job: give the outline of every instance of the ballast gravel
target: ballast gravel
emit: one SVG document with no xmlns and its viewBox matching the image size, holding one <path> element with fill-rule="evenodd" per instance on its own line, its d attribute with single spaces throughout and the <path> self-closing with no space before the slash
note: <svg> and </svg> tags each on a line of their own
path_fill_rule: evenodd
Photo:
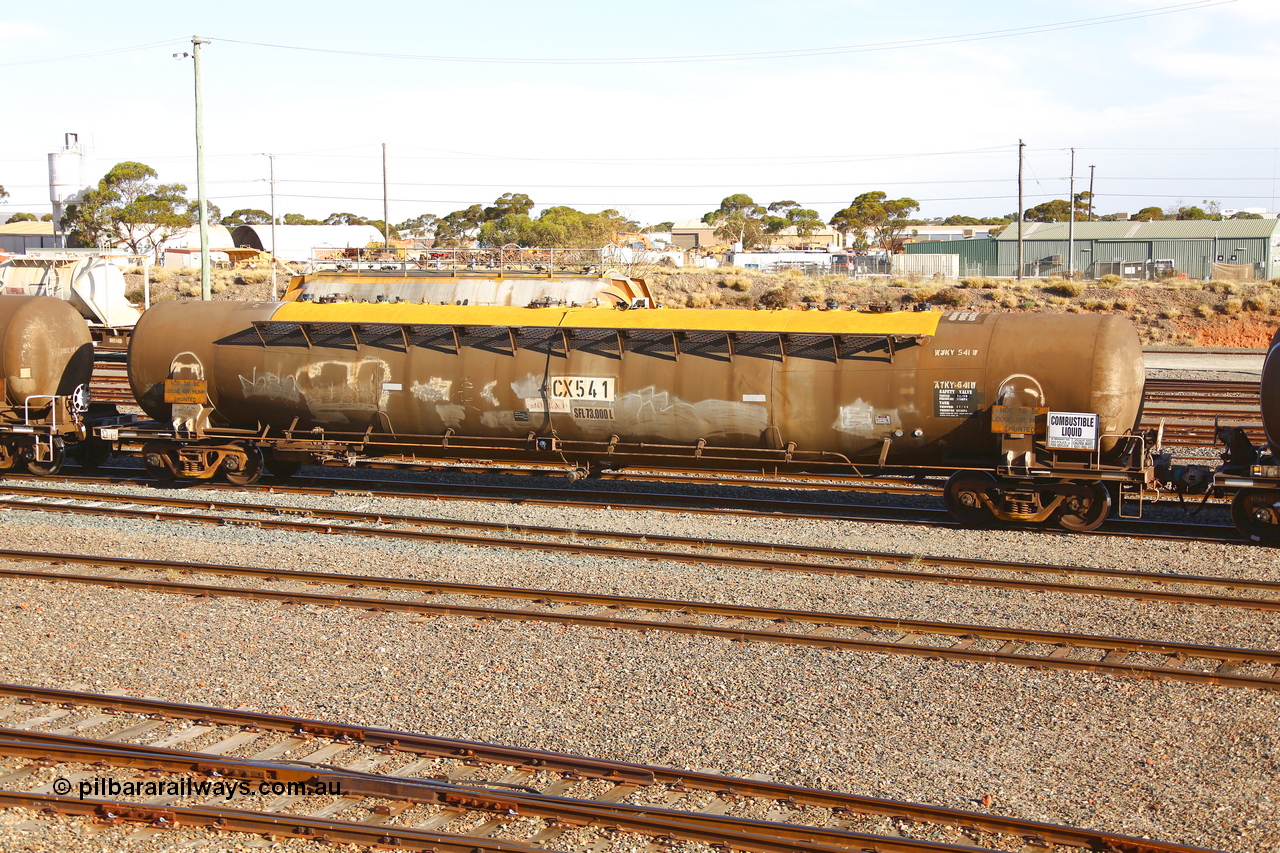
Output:
<svg viewBox="0 0 1280 853">
<path fill-rule="evenodd" d="M 29 580 L 0 582 L 0 680 L 45 686 L 89 685 L 90 689 L 281 713 L 738 775 L 766 772 L 779 781 L 1087 827 L 1224 850 L 1253 851 L 1279 846 L 1280 694 L 1168 682 L 1141 682 L 1107 676 L 726 641 L 699 637 L 448 617 L 430 618 L 221 598 L 203 599 Z M 820 610 L 1280 649 L 1280 619 L 1270 612 L 667 563 L 364 537 L 284 533 L 239 526 L 213 527 L 13 511 L 0 513 L 5 548 L 330 571 Z M 328 498 L 251 494 L 246 502 L 350 509 L 587 529 L 600 529 L 1136 569 L 1280 580 L 1280 554 L 1254 546 L 1058 536 L 1015 531 L 957 531 L 925 526 L 721 517 L 615 509 L 590 510 L 347 496 Z"/>
</svg>

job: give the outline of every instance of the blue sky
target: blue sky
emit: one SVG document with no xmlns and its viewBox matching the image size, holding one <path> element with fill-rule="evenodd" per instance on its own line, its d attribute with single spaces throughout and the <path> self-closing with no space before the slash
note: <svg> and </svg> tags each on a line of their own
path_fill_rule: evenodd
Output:
<svg viewBox="0 0 1280 853">
<path fill-rule="evenodd" d="M 0 67 L 9 77 L 0 179 L 12 196 L 0 211 L 47 212 L 47 156 L 71 130 L 93 145 L 97 178 L 116 162 L 133 159 L 155 167 L 163 181 L 195 185 L 192 62 L 174 59 L 196 33 L 211 40 L 203 49 L 208 194 L 224 210 L 268 207 L 267 152 L 276 153 L 277 211 L 318 216 L 341 210 L 382 217 L 382 143 L 387 144 L 391 221 L 491 201 L 505 191 L 526 192 L 541 206 L 566 203 L 589 211 L 613 207 L 645 223 L 701 216 L 734 191 L 764 203 L 789 198 L 829 216 L 863 191 L 918 198 L 923 216 L 1006 214 L 1016 208 L 1016 141 L 1027 141 L 1026 205 L 1066 196 L 1070 146 L 1077 148 L 1077 191 L 1087 189 L 1089 166 L 1095 165 L 1098 213 L 1216 200 L 1226 208 L 1280 207 L 1280 112 L 1274 107 L 1280 78 L 1280 3 L 1275 0 L 1094 0 L 957 3 L 844 0 L 653 2 L 638 4 L 483 2 L 280 3 L 72 2 L 46 7 L 19 4 L 0 11 Z"/>
</svg>

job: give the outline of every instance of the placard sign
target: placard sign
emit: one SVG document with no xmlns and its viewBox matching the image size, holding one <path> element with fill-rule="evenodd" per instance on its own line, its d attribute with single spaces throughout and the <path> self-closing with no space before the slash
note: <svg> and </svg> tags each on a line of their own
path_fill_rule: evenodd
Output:
<svg viewBox="0 0 1280 853">
<path fill-rule="evenodd" d="M 164 385 L 164 402 L 172 404 L 204 404 L 207 393 L 207 384 L 205 380 L 184 380 L 166 379 Z"/>
<path fill-rule="evenodd" d="M 1096 450 L 1098 445 L 1098 415 L 1091 413 L 1050 412 L 1048 416 L 1047 447 L 1051 449 L 1082 450 Z"/>
</svg>

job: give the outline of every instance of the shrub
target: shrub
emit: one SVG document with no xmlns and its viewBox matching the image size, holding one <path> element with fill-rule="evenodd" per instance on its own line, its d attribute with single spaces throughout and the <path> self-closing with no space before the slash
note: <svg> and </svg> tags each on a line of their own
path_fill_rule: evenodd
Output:
<svg viewBox="0 0 1280 853">
<path fill-rule="evenodd" d="M 1033 310 L 1038 307 L 1038 302 L 1033 299 L 1026 299 L 1021 303 L 1021 307 L 1025 310 Z"/>
<path fill-rule="evenodd" d="M 1235 316 L 1241 313 L 1243 306 L 1243 300 L 1237 297 L 1227 298 L 1222 312 L 1229 316 Z"/>
<path fill-rule="evenodd" d="M 805 278 L 805 273 L 801 270 L 792 268 L 783 271 L 780 275 L 781 278 L 792 281 Z"/>
<path fill-rule="evenodd" d="M 1169 306 L 1160 313 L 1160 318 L 1167 320 L 1177 319 L 1181 314 L 1181 310 L 1175 306 Z"/>
<path fill-rule="evenodd" d="M 1198 305 L 1195 310 L 1196 314 L 1203 318 L 1207 318 L 1211 317 L 1216 313 L 1214 308 L 1207 303 L 1203 303 Z"/>
<path fill-rule="evenodd" d="M 688 307 L 695 308 L 707 308 L 711 306 L 711 300 L 705 293 L 695 293 L 690 296 L 688 300 Z"/>
<path fill-rule="evenodd" d="M 1110 303 L 1100 299 L 1089 299 L 1084 304 L 1085 308 L 1092 311 L 1106 310 L 1110 307 Z"/>
<path fill-rule="evenodd" d="M 1018 298 L 1012 294 L 1007 293 L 1002 295 L 998 303 L 1001 307 L 1008 308 L 1015 308 L 1018 304 Z"/>
<path fill-rule="evenodd" d="M 994 282 L 990 279 L 983 277 L 966 277 L 959 280 L 959 285 L 963 287 L 978 289 L 983 288 L 994 288 Z"/>
<path fill-rule="evenodd" d="M 1049 292 L 1058 294 L 1064 297 L 1078 297 L 1084 292 L 1085 288 L 1083 283 L 1075 281 L 1067 281 L 1059 279 L 1047 279 L 1044 289 Z"/>
<path fill-rule="evenodd" d="M 210 288 L 211 293 L 222 293 L 226 291 L 228 287 L 227 283 L 225 281 L 219 280 L 217 281 L 211 281 Z"/>
<path fill-rule="evenodd" d="M 1055 305 L 1064 305 L 1068 304 L 1070 300 L 1062 296 L 1050 296 L 1047 300 L 1048 304 Z"/>
<path fill-rule="evenodd" d="M 1128 311 L 1134 307 L 1134 302 L 1131 298 L 1125 297 L 1114 300 L 1113 308 L 1118 311 Z"/>
<path fill-rule="evenodd" d="M 150 278 L 153 283 L 161 283 L 166 281 L 173 276 L 173 272 L 167 268 L 161 267 L 151 267 L 150 272 Z"/>
<path fill-rule="evenodd" d="M 1264 292 L 1253 295 L 1244 301 L 1244 307 L 1250 311 L 1265 312 L 1270 306 L 1270 295 Z"/>
<path fill-rule="evenodd" d="M 1103 286 L 1110 287 L 1114 287 L 1120 284 L 1122 280 L 1119 275 L 1111 274 L 1106 274 L 1101 277 L 1100 282 Z"/>
<path fill-rule="evenodd" d="M 199 296 L 201 292 L 200 285 L 183 282 L 178 284 L 176 289 L 178 294 L 184 296 Z"/>
<path fill-rule="evenodd" d="M 762 308 L 779 309 L 788 307 L 791 301 L 788 291 L 782 287 L 775 286 L 768 289 L 759 297 L 758 303 Z"/>
<path fill-rule="evenodd" d="M 742 276 L 727 276 L 723 282 L 728 288 L 737 292 L 744 292 L 748 290 L 750 286 L 750 282 Z"/>
<path fill-rule="evenodd" d="M 899 277 L 891 280 L 890 285 L 894 287 L 900 287 L 904 288 L 911 285 L 911 282 L 907 278 Z"/>
<path fill-rule="evenodd" d="M 966 305 L 969 299 L 969 294 L 959 288 L 953 287 L 948 287 L 942 289 L 935 293 L 930 301 L 940 305 L 959 307 Z"/>
<path fill-rule="evenodd" d="M 238 277 L 241 284 L 260 284 L 269 281 L 271 276 L 270 270 L 256 269 L 250 270 L 241 270 Z"/>
<path fill-rule="evenodd" d="M 925 287 L 913 290 L 902 296 L 901 301 L 908 303 L 913 302 L 921 303 L 931 301 L 939 292 L 937 289 Z"/>
<path fill-rule="evenodd" d="M 138 304 L 142 303 L 144 299 L 144 290 L 140 287 L 126 289 L 124 296 L 128 302 Z"/>
</svg>

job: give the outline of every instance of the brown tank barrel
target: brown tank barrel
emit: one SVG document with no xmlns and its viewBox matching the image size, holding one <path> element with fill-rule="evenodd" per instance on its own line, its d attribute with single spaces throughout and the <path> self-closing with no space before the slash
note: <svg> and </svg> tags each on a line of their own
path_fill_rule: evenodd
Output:
<svg viewBox="0 0 1280 853">
<path fill-rule="evenodd" d="M 1270 343 L 1270 347 L 1264 362 L 1260 383 L 1260 401 L 1263 424 L 1268 444 L 1272 453 L 1280 456 L 1280 330 L 1277 330 Z"/>
<path fill-rule="evenodd" d="M 144 315 L 133 333 L 130 379 L 142 407 L 156 420 L 170 420 L 162 389 L 167 378 L 205 379 L 214 423 L 245 428 L 272 426 L 400 434 L 522 438 L 531 433 L 573 440 L 641 442 L 757 448 L 795 447 L 867 460 L 891 441 L 890 460 L 923 464 L 995 460 L 1001 437 L 992 433 L 991 409 L 994 405 L 1097 414 L 1104 455 L 1139 419 L 1144 375 L 1139 337 L 1128 321 L 1115 316 L 952 313 L 868 314 L 844 311 L 627 311 L 363 304 L 163 303 Z"/>
<path fill-rule="evenodd" d="M 71 395 L 79 385 L 88 386 L 93 371 L 93 352 L 91 336 L 85 321 L 68 302 L 45 296 L 0 296 L 0 405 L 0 412 L 9 407 L 22 407 L 29 399 L 34 406 L 46 406 L 50 397 Z"/>
</svg>

